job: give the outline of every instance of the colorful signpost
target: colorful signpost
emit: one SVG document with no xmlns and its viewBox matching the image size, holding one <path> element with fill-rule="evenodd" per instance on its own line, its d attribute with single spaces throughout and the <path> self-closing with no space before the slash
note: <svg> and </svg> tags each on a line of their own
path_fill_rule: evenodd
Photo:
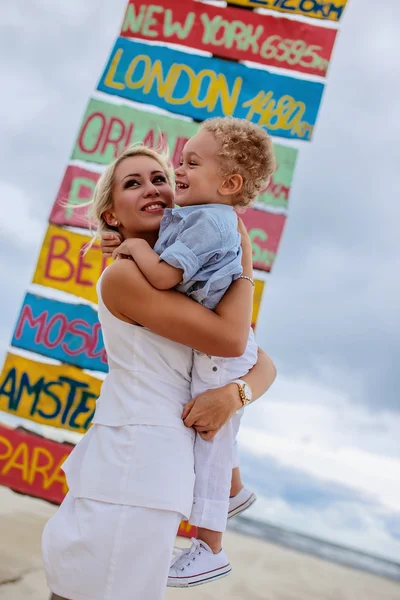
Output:
<svg viewBox="0 0 400 600">
<path fill-rule="evenodd" d="M 267 188 L 261 192 L 254 206 L 241 214 L 252 241 L 255 285 L 252 325 L 256 325 L 266 279 L 273 266 L 287 218 L 291 188 L 298 150 L 290 145 L 290 140 L 308 141 L 312 138 L 332 52 L 337 33 L 336 29 L 318 26 L 315 19 L 339 20 L 347 0 L 230 0 L 226 8 L 195 0 L 129 0 L 121 30 L 99 82 L 95 98 L 90 99 L 52 211 L 33 278 L 35 289 L 26 294 L 0 376 L 0 410 L 23 420 L 83 434 L 90 425 L 104 375 L 107 371 L 107 358 L 96 309 L 96 284 L 108 261 L 103 258 L 98 244 L 83 252 L 89 240 L 87 206 L 102 170 L 130 144 L 141 141 L 150 146 L 169 146 L 172 165 L 178 166 L 185 142 L 198 130 L 198 121 L 214 116 L 230 115 L 248 119 L 266 128 L 275 139 L 274 144 L 277 167 Z M 0 426 L 0 483 L 16 491 L 59 503 L 68 490 L 61 465 L 74 446 L 55 442 L 29 432 Z M 196 532 L 189 524 L 182 523 L 179 532 L 190 537 Z M 279 16 L 278 12 L 313 18 L 300 20 Z M 271 8 L 269 15 L 242 8 Z M 212 56 L 192 52 L 208 51 Z"/>
</svg>

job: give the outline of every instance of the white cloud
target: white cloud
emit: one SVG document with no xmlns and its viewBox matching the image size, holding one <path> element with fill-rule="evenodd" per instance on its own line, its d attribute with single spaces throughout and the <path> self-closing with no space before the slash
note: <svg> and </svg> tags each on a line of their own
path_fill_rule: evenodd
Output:
<svg viewBox="0 0 400 600">
<path fill-rule="evenodd" d="M 320 479 L 344 485 L 367 496 L 388 509 L 400 511 L 400 451 L 398 445 L 398 433 L 400 429 L 400 416 L 382 412 L 378 414 L 370 412 L 361 406 L 352 404 L 351 400 L 337 391 L 309 379 L 286 379 L 281 377 L 265 398 L 258 400 L 258 404 L 248 410 L 238 438 L 244 449 L 254 454 L 272 457 L 283 465 L 292 467 Z"/>
<path fill-rule="evenodd" d="M 3 238 L 6 236 L 18 245 L 23 244 L 27 246 L 37 245 L 38 246 L 46 230 L 46 223 L 40 218 L 36 218 L 32 200 L 25 191 L 11 184 L 0 181 L 0 197 L 2 202 L 7 208 L 6 217 L 1 220 L 0 229 Z M 12 268 L 12 256 L 8 256 L 8 263 Z"/>
</svg>

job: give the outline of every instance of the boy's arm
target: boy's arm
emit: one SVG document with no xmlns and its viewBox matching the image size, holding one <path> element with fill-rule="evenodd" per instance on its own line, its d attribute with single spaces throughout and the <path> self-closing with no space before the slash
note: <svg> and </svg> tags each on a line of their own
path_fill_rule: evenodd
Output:
<svg viewBox="0 0 400 600">
<path fill-rule="evenodd" d="M 115 260 L 119 255 L 131 256 L 143 274 L 152 286 L 159 290 L 165 290 L 173 288 L 182 281 L 183 273 L 182 269 L 176 268 L 161 260 L 159 256 L 149 245 L 145 240 L 137 238 L 125 240 L 114 252 L 113 257 Z"/>
</svg>

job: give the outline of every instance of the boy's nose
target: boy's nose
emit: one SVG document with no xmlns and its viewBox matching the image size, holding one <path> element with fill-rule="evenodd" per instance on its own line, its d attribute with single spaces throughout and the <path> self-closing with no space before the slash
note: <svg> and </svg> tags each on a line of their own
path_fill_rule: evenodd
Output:
<svg viewBox="0 0 400 600">
<path fill-rule="evenodd" d="M 181 165 L 177 167 L 175 171 L 175 175 L 179 177 L 179 176 L 183 176 L 185 173 L 185 172 L 182 165 Z"/>
</svg>

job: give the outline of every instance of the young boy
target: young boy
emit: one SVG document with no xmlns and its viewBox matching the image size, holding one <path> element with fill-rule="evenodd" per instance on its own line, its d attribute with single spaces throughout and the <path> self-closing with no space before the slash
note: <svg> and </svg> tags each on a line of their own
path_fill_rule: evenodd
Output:
<svg viewBox="0 0 400 600">
<path fill-rule="evenodd" d="M 143 239 L 130 239 L 123 242 L 113 253 L 115 259 L 119 254 L 131 255 L 146 278 L 157 289 L 176 288 L 210 309 L 214 309 L 232 282 L 242 276 L 240 238 L 237 228 L 237 218 L 234 208 L 249 205 L 266 185 L 275 168 L 275 162 L 271 139 L 264 130 L 246 120 L 230 118 L 215 118 L 203 122 L 198 131 L 185 145 L 181 166 L 176 171 L 176 202 L 180 208 L 165 210 L 158 240 L 153 250 Z M 194 540 L 191 548 L 183 551 L 173 559 L 168 581 L 169 587 L 186 587 L 209 582 L 229 574 L 231 570 L 228 558 L 222 548 L 222 534 L 226 527 L 227 517 L 239 513 L 256 499 L 254 495 L 243 489 L 231 502 L 229 497 L 233 467 L 237 467 L 236 441 L 241 415 L 239 411 L 218 433 L 212 440 L 208 441 L 197 435 L 194 448 L 196 477 L 193 506 L 190 523 L 198 527 L 198 539 Z M 257 346 L 251 329 L 246 350 L 243 357 L 228 359 L 207 356 L 195 351 L 192 374 L 192 398 L 208 389 L 220 387 L 232 382 L 237 383 L 243 406 L 251 401 L 251 390 L 241 379 L 257 361 Z"/>
</svg>

